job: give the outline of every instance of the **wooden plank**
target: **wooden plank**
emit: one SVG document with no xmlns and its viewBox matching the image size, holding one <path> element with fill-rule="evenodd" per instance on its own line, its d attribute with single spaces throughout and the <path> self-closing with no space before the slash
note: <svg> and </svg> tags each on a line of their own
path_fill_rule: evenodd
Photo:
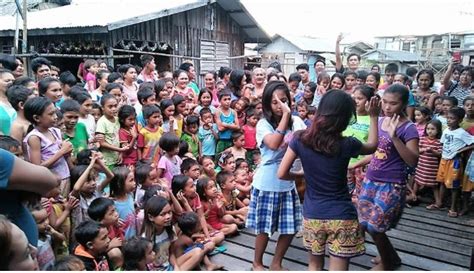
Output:
<svg viewBox="0 0 474 273">
<path fill-rule="evenodd" d="M 474 245 L 474 240 L 472 239 L 468 239 L 458 237 L 460 236 L 455 236 L 455 234 L 451 234 L 448 229 L 444 229 L 445 232 L 439 232 L 435 230 L 421 229 L 418 224 L 413 227 L 405 224 L 399 223 L 396 228 L 398 230 L 404 231 L 423 236 L 429 237 L 428 240 L 431 238 L 437 238 L 445 240 L 449 242 L 458 243 L 465 246 L 469 247 Z"/>
<path fill-rule="evenodd" d="M 473 227 L 471 226 L 466 226 L 458 224 L 446 222 L 442 220 L 437 220 L 429 218 L 424 218 L 423 216 L 419 216 L 410 214 L 404 214 L 403 219 L 425 223 L 436 226 L 448 228 L 455 230 L 468 232 L 472 233 L 473 231 Z"/>
<path fill-rule="evenodd" d="M 471 218 L 469 217 L 459 217 L 457 218 L 447 217 L 447 210 L 435 210 L 431 211 L 426 209 L 424 205 L 422 206 L 415 206 L 409 209 L 404 209 L 404 213 L 420 216 L 431 219 L 440 220 L 442 220 L 446 222 L 458 224 L 468 226 L 467 221 Z"/>
</svg>

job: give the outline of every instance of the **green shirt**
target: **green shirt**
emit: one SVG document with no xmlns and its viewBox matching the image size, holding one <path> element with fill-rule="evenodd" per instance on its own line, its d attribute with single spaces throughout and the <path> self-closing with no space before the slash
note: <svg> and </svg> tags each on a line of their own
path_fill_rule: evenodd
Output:
<svg viewBox="0 0 474 273">
<path fill-rule="evenodd" d="M 365 143 L 368 141 L 368 137 L 370 124 L 370 116 L 368 115 L 366 116 L 357 116 L 357 122 L 351 125 L 349 125 L 343 133 L 343 136 L 350 136 L 354 137 L 363 143 Z M 360 155 L 360 156 L 356 158 L 352 158 L 350 161 L 351 164 L 356 162 L 363 158 L 364 156 L 365 155 Z"/>
<path fill-rule="evenodd" d="M 195 82 L 192 81 L 188 83 L 188 87 L 191 87 L 196 95 L 199 95 L 200 91 L 199 88 Z"/>
<path fill-rule="evenodd" d="M 74 136 L 70 136 L 66 133 L 63 134 L 63 139 L 65 140 L 69 140 L 71 143 L 73 147 L 73 153 L 74 157 L 76 157 L 78 153 L 84 149 L 88 149 L 88 135 L 87 130 L 84 124 L 82 123 L 77 123 L 75 127 Z"/>
<path fill-rule="evenodd" d="M 116 147 L 120 147 L 119 137 L 119 133 L 120 125 L 118 119 L 119 118 L 115 118 L 115 122 L 110 122 L 104 115 L 98 120 L 96 130 L 96 134 L 103 134 L 106 142 L 111 145 Z M 100 148 L 103 155 L 105 162 L 107 166 L 112 166 L 117 164 L 119 159 L 119 152 L 113 151 L 108 149 Z"/>
<path fill-rule="evenodd" d="M 193 136 L 187 133 L 183 133 L 181 137 L 181 140 L 183 140 L 187 142 L 189 146 L 190 150 L 194 157 L 198 158 L 199 156 L 199 140 L 197 136 L 196 135 L 193 139 Z"/>
</svg>

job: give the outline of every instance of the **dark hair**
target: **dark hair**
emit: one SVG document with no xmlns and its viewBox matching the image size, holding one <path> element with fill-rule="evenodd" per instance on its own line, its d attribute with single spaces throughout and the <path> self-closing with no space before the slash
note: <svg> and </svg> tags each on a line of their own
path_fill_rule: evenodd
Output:
<svg viewBox="0 0 474 273">
<path fill-rule="evenodd" d="M 374 64 L 373 66 L 372 64 L 371 70 L 375 68 L 377 68 L 380 73 L 381 69 L 379 65 L 378 64 Z"/>
<path fill-rule="evenodd" d="M 333 89 L 327 92 L 322 98 L 311 126 L 308 130 L 302 131 L 299 135 L 303 144 L 318 152 L 332 156 L 336 155 L 340 150 L 339 141 L 342 140 L 342 133 L 353 119 L 356 118 L 356 106 L 354 100 L 348 94 L 341 90 Z"/>
<path fill-rule="evenodd" d="M 104 107 L 106 102 L 109 100 L 114 99 L 112 100 L 116 100 L 115 96 L 114 96 L 110 94 L 104 94 L 101 98 L 100 102 L 102 107 Z"/>
<path fill-rule="evenodd" d="M 159 93 L 164 90 L 167 81 L 163 79 L 159 79 L 161 80 L 154 81 L 153 84 L 153 89 L 155 93 L 157 99 L 158 97 L 159 99 Z"/>
<path fill-rule="evenodd" d="M 111 72 L 113 73 L 110 73 L 107 79 L 108 83 L 116 83 L 114 82 L 118 79 L 123 79 L 122 75 L 120 73 L 116 72 Z M 112 89 L 114 89 L 113 87 Z"/>
<path fill-rule="evenodd" d="M 179 67 L 179 69 L 184 71 L 189 72 L 191 67 L 193 67 L 193 64 L 188 62 L 183 62 Z"/>
<path fill-rule="evenodd" d="M 218 157 L 218 161 L 217 159 L 218 166 L 220 164 L 227 164 L 227 162 L 229 159 L 234 157 L 232 153 L 228 151 L 226 151 L 222 152 Z"/>
<path fill-rule="evenodd" d="M 77 81 L 75 76 L 69 71 L 65 71 L 61 73 L 59 77 L 59 80 L 62 84 L 67 85 L 71 87 L 77 84 Z"/>
<path fill-rule="evenodd" d="M 315 82 L 309 81 L 311 82 L 308 82 L 306 86 L 309 87 L 310 92 L 314 95 L 317 88 L 317 84 Z"/>
<path fill-rule="evenodd" d="M 399 73 L 396 74 L 396 76 L 399 75 L 403 78 L 403 84 L 407 84 L 410 78 L 409 77 L 407 74 L 399 72 Z"/>
<path fill-rule="evenodd" d="M 179 78 L 179 75 L 183 73 L 187 74 L 185 75 L 188 76 L 187 71 L 180 69 L 176 69 L 178 70 L 173 71 L 173 78 L 175 79 Z"/>
<path fill-rule="evenodd" d="M 311 114 L 315 115 L 314 114 L 316 113 L 317 109 L 315 106 L 311 105 L 308 107 L 308 115 Z"/>
<path fill-rule="evenodd" d="M 406 69 L 406 73 L 408 76 L 413 78 L 416 75 L 418 71 L 416 67 L 409 67 Z"/>
<path fill-rule="evenodd" d="M 60 121 L 63 119 L 63 111 L 62 113 L 60 109 L 56 109 L 57 120 Z"/>
<path fill-rule="evenodd" d="M 474 78 L 474 68 L 471 66 L 466 66 L 462 68 L 460 72 L 460 74 L 461 74 L 466 71 L 469 72 L 470 75 L 472 80 L 471 79 L 471 83 L 473 82 Z"/>
<path fill-rule="evenodd" d="M 179 149 L 178 156 L 181 158 L 185 157 L 185 156 L 189 151 L 189 144 L 184 140 L 180 140 L 179 145 Z"/>
<path fill-rule="evenodd" d="M 309 72 L 309 68 L 308 64 L 304 63 L 300 64 L 296 67 L 296 69 L 297 71 L 301 69 L 303 69 Z"/>
<path fill-rule="evenodd" d="M 212 110 L 211 112 L 210 108 L 206 107 L 203 107 L 199 112 L 200 117 L 202 118 L 202 116 L 209 113 L 212 114 Z"/>
<path fill-rule="evenodd" d="M 123 270 L 127 271 L 128 270 L 138 270 L 139 263 L 146 258 L 147 253 L 146 252 L 149 245 L 153 246 L 152 242 L 145 238 L 136 236 L 127 240 L 122 247 L 123 257 L 124 262 L 123 266 Z M 143 56 L 149 56 L 148 54 Z"/>
<path fill-rule="evenodd" d="M 125 190 L 125 184 L 127 177 L 130 172 L 129 168 L 125 166 L 117 166 L 119 167 L 115 167 L 112 171 L 114 175 L 110 182 L 110 196 L 115 197 L 120 196 L 126 193 Z"/>
<path fill-rule="evenodd" d="M 232 97 L 232 94 L 230 90 L 226 89 L 223 89 L 225 90 L 221 90 L 218 94 L 218 97 L 219 101 L 223 99 L 224 97 L 229 96 L 227 97 Z"/>
<path fill-rule="evenodd" d="M 277 70 L 279 71 L 277 72 L 282 72 L 281 64 L 277 61 L 274 61 L 268 65 L 268 68 L 273 68 Z"/>
<path fill-rule="evenodd" d="M 44 96 L 44 95 L 47 91 L 51 83 L 55 82 L 59 83 L 61 82 L 57 79 L 50 77 L 46 77 L 38 82 L 38 89 L 40 96 Z"/>
<path fill-rule="evenodd" d="M 357 73 L 357 79 L 360 79 L 364 81 L 365 82 L 368 75 L 368 72 L 364 70 L 358 70 Z"/>
<path fill-rule="evenodd" d="M 21 102 L 24 104 L 27 100 L 33 93 L 32 90 L 29 89 L 22 85 L 11 85 L 13 86 L 9 87 L 6 93 L 8 100 L 14 109 L 18 112 L 19 108 L 18 104 Z"/>
<path fill-rule="evenodd" d="M 62 102 L 60 110 L 63 114 L 67 112 L 75 112 L 79 113 L 81 105 L 76 101 L 72 99 L 67 99 Z"/>
<path fill-rule="evenodd" d="M 153 114 L 158 113 L 161 115 L 161 112 L 159 107 L 153 104 L 154 105 L 148 105 L 144 106 L 142 110 L 143 116 L 145 120 L 149 119 Z"/>
<path fill-rule="evenodd" d="M 423 69 L 419 71 L 417 75 L 416 80 L 418 81 L 420 76 L 423 74 L 429 75 L 428 76 L 430 79 L 430 83 L 429 87 L 433 87 L 435 79 L 434 78 L 434 74 L 432 70 L 430 69 Z"/>
<path fill-rule="evenodd" d="M 276 72 L 271 72 L 267 74 L 267 82 L 269 82 L 272 77 L 276 77 L 278 79 L 279 76 L 278 75 Z"/>
<path fill-rule="evenodd" d="M 468 97 L 464 98 L 463 103 L 464 106 L 466 102 L 469 101 L 474 101 L 474 96 L 466 96 Z"/>
<path fill-rule="evenodd" d="M 461 64 L 456 64 L 458 65 L 454 65 L 453 68 L 453 74 L 454 72 L 455 71 L 459 71 L 457 72 L 461 73 L 461 70 L 465 67 Z"/>
<path fill-rule="evenodd" d="M 155 217 L 159 215 L 162 211 L 169 203 L 167 199 L 160 195 L 156 195 L 147 200 L 144 206 L 144 220 L 141 232 L 141 234 L 145 234 L 145 238 L 154 240 L 155 233 L 155 229 L 154 224 L 149 220 L 149 216 Z M 169 236 L 173 234 L 173 228 L 172 225 L 164 227 Z"/>
<path fill-rule="evenodd" d="M 27 100 L 26 101 L 24 107 L 24 113 L 25 117 L 31 124 L 36 125 L 36 122 L 34 118 L 35 115 L 42 115 L 46 109 L 49 105 L 53 104 L 53 102 L 49 99 L 45 97 L 35 97 Z"/>
<path fill-rule="evenodd" d="M 355 87 L 354 92 L 357 91 L 358 91 L 369 101 L 375 94 L 375 89 L 372 87 L 365 84 L 364 85 L 360 85 Z"/>
<path fill-rule="evenodd" d="M 159 141 L 159 147 L 166 152 L 172 151 L 172 150 L 177 148 L 179 145 L 180 141 L 178 137 L 173 133 L 169 133 L 171 132 L 163 134 Z"/>
<path fill-rule="evenodd" d="M 236 165 L 235 169 L 238 170 L 240 168 L 241 164 L 245 162 L 245 163 L 249 164 L 248 163 L 244 158 L 239 158 L 235 160 L 235 165 Z"/>
<path fill-rule="evenodd" d="M 108 198 L 102 197 L 98 197 L 91 202 L 87 210 L 87 212 L 90 218 L 95 221 L 99 222 L 103 220 L 109 208 L 109 207 L 114 206 L 114 201 Z"/>
<path fill-rule="evenodd" d="M 291 74 L 290 75 L 288 79 L 288 82 L 301 82 L 302 78 L 301 80 L 301 75 L 299 73 L 295 72 Z"/>
<path fill-rule="evenodd" d="M 90 220 L 85 220 L 87 221 L 82 222 L 78 225 L 74 231 L 74 235 L 77 242 L 81 245 L 85 247 L 87 247 L 87 243 L 93 241 L 99 234 L 101 228 L 104 228 L 98 222 Z"/>
<path fill-rule="evenodd" d="M 458 101 L 456 97 L 452 96 L 443 96 L 442 98 L 443 102 L 445 100 L 450 102 L 453 106 L 457 106 L 458 105 Z"/>
<path fill-rule="evenodd" d="M 408 88 L 404 85 L 398 84 L 391 84 L 384 92 L 384 94 L 397 94 L 400 98 L 401 101 L 404 107 L 405 106 L 408 104 L 409 95 L 409 91 Z"/>
<path fill-rule="evenodd" d="M 229 177 L 233 176 L 233 173 L 232 173 L 228 171 L 222 170 L 224 171 L 219 172 L 216 177 L 216 181 L 219 185 L 222 189 L 222 187 Z"/>
<path fill-rule="evenodd" d="M 429 120 L 431 119 L 431 115 L 432 113 L 430 109 L 428 107 L 424 106 L 420 106 L 415 108 L 415 111 L 419 111 L 422 115 L 428 117 L 428 121 Z"/>
<path fill-rule="evenodd" d="M 69 256 L 64 256 L 58 259 L 55 264 L 53 270 L 54 271 L 72 271 L 77 268 L 75 268 L 71 267 L 72 264 L 85 266 L 82 260 L 80 260 L 77 256 L 71 255 L 67 255 Z"/>
<path fill-rule="evenodd" d="M 429 121 L 425 127 L 424 132 L 425 137 L 427 134 L 427 126 L 431 124 L 431 125 L 435 126 L 435 127 L 437 130 L 436 138 L 439 139 L 441 138 L 442 132 L 442 123 L 437 119 L 433 119 Z"/>
<path fill-rule="evenodd" d="M 195 125 L 199 126 L 200 120 L 199 116 L 194 114 L 187 116 L 184 121 L 185 125 L 188 126 Z"/>
<path fill-rule="evenodd" d="M 125 127 L 125 120 L 129 117 L 133 115 L 135 118 L 136 116 L 135 108 L 133 106 L 129 105 L 124 105 L 120 107 L 118 114 L 118 118 L 120 125 L 122 128 Z"/>
<path fill-rule="evenodd" d="M 246 116 L 245 114 L 246 119 L 251 118 L 249 117 L 255 116 L 257 112 L 256 111 L 255 107 L 251 106 L 249 106 L 246 110 L 245 112 Z"/>
<path fill-rule="evenodd" d="M 175 107 L 175 114 L 176 114 L 178 110 L 177 106 L 183 102 L 185 102 L 186 101 L 184 97 L 183 96 L 179 94 L 175 94 L 172 98 L 173 103 Z"/>
<path fill-rule="evenodd" d="M 31 62 L 31 67 L 33 72 L 36 73 L 37 73 L 39 68 L 43 65 L 45 65 L 51 68 L 51 62 L 45 58 L 41 57 L 36 57 L 38 58 L 34 58 Z"/>
<path fill-rule="evenodd" d="M 26 87 L 30 82 L 36 83 L 35 82 L 32 78 L 25 76 L 21 76 L 14 80 L 13 84 L 12 84 L 13 86 L 17 85 L 21 85 Z"/>
<path fill-rule="evenodd" d="M 325 67 L 326 65 L 325 60 L 323 59 L 318 58 L 313 65 L 315 67 L 318 62 L 321 62 Z"/>
<path fill-rule="evenodd" d="M 331 76 L 330 80 L 330 84 L 329 86 L 331 89 L 331 85 L 332 81 L 336 78 L 339 78 L 342 84 L 343 87 L 345 84 L 345 77 L 340 73 L 335 73 Z"/>
<path fill-rule="evenodd" d="M 91 99 L 91 97 L 89 93 L 84 89 L 83 88 L 78 86 L 75 86 L 71 88 L 70 93 L 70 97 L 81 105 L 86 101 L 90 99 Z"/>
<path fill-rule="evenodd" d="M 355 53 L 350 53 L 347 58 L 347 61 L 349 61 L 349 60 L 352 56 L 356 56 L 359 62 L 361 60 L 361 56 L 359 54 Z"/>
<path fill-rule="evenodd" d="M 182 161 L 180 171 L 181 169 L 181 173 L 184 173 L 185 171 L 189 171 L 192 167 L 198 165 L 199 167 L 199 163 L 194 159 L 190 158 L 187 158 Z"/>
<path fill-rule="evenodd" d="M 122 74 L 122 75 L 126 74 L 129 70 L 133 68 L 134 69 L 136 70 L 136 67 L 134 65 L 130 64 L 123 64 L 125 65 L 121 65 L 118 69 L 118 72 Z"/>
<path fill-rule="evenodd" d="M 14 56 L 7 54 L 0 53 L 0 65 L 6 69 L 13 71 L 17 69 L 18 65 Z"/>
<path fill-rule="evenodd" d="M 356 80 L 358 76 L 359 75 L 355 72 L 350 70 L 348 70 L 344 72 L 343 75 L 344 79 L 348 77 L 349 76 L 353 76 Z"/>
<path fill-rule="evenodd" d="M 455 115 L 459 122 L 461 122 L 462 121 L 465 115 L 465 110 L 463 108 L 459 107 L 453 107 L 448 111 L 448 115 L 449 114 Z"/>
<path fill-rule="evenodd" d="M 230 74 L 232 71 L 233 70 L 229 67 L 223 67 L 225 66 L 221 67 L 220 68 L 218 72 L 218 77 L 222 79 L 226 76 L 224 75 Z"/>
<path fill-rule="evenodd" d="M 15 139 L 10 136 L 2 135 L 0 135 L 0 149 L 5 149 L 3 150 L 9 151 L 13 149 L 14 148 L 18 148 L 20 147 L 20 143 Z"/>
<path fill-rule="evenodd" d="M 143 105 L 143 101 L 145 101 L 149 98 L 153 96 L 157 96 L 156 95 L 153 89 L 154 88 L 147 87 L 143 87 L 145 88 L 139 88 L 138 93 L 137 91 L 137 96 L 138 102 L 142 105 Z M 140 86 L 142 86 L 146 83 L 144 83 Z M 151 82 L 150 84 L 152 84 Z"/>
<path fill-rule="evenodd" d="M 89 165 L 79 164 L 77 165 L 71 169 L 70 174 L 71 189 L 73 187 L 80 177 L 86 170 L 88 166 Z M 84 153 L 81 155 L 85 155 L 87 154 L 86 150 L 82 150 L 79 154 Z M 81 163 L 85 162 L 86 160 L 85 158 L 81 156 Z M 91 177 L 91 173 L 90 172 L 88 178 L 90 181 Z M 89 161 L 90 163 L 90 160 L 91 159 L 87 158 Z M 89 157 L 91 155 L 90 153 Z"/>
<path fill-rule="evenodd" d="M 149 176 L 150 172 L 154 169 L 152 167 L 152 163 L 150 160 L 142 159 L 137 162 L 135 166 L 135 179 L 136 183 L 140 184 L 140 185 L 144 183 Z"/>
<path fill-rule="evenodd" d="M 185 188 L 187 182 L 189 181 L 190 177 L 185 175 L 179 174 L 180 175 L 175 175 L 172 179 L 171 188 L 172 186 L 172 193 L 176 196 L 179 191 L 184 189 L 184 186 Z"/>
<path fill-rule="evenodd" d="M 188 236 L 192 236 L 198 224 L 199 218 L 196 212 L 184 212 L 178 219 L 178 225 L 183 234 L 187 235 Z"/>
<path fill-rule="evenodd" d="M 380 83 L 380 79 L 381 79 L 380 73 L 376 72 L 370 72 L 369 74 L 368 72 L 366 79 L 369 76 L 373 76 L 375 78 L 377 85 L 377 87 Z"/>
<path fill-rule="evenodd" d="M 169 99 L 163 99 L 160 103 L 160 109 L 162 113 L 163 113 L 167 112 L 165 111 L 168 107 L 173 106 L 174 106 L 173 100 Z M 168 120 L 168 117 L 167 117 L 163 115 L 164 120 Z"/>
<path fill-rule="evenodd" d="M 145 55 L 141 55 L 140 59 L 142 67 L 144 67 L 154 60 L 154 57 L 152 55 L 144 54 Z"/>
<path fill-rule="evenodd" d="M 201 200 L 208 201 L 208 199 L 205 193 L 205 190 L 211 180 L 210 178 L 206 177 L 202 177 L 197 180 L 196 187 L 196 191 L 198 194 Z"/>
<path fill-rule="evenodd" d="M 201 99 L 203 95 L 207 93 L 208 94 L 211 96 L 211 100 L 212 100 L 212 96 L 213 96 L 212 92 L 206 88 L 202 88 L 199 93 L 198 98 L 199 103 L 201 103 Z"/>
<path fill-rule="evenodd" d="M 102 69 L 100 70 L 98 70 L 96 74 L 96 83 L 95 81 L 96 87 L 99 87 L 100 86 L 99 81 L 103 79 L 108 74 L 110 73 L 110 71 Z M 108 77 L 107 80 L 108 82 Z"/>
<path fill-rule="evenodd" d="M 226 89 L 230 89 L 230 90 L 235 96 L 240 98 L 242 94 L 241 93 L 241 84 L 242 80 L 245 75 L 245 74 L 244 70 L 238 69 L 234 70 L 233 70 L 230 75 L 229 81 L 227 84 Z"/>
<path fill-rule="evenodd" d="M 395 63 L 390 63 L 386 65 L 385 70 L 385 74 L 390 73 L 398 73 L 399 68 L 397 64 Z"/>
<path fill-rule="evenodd" d="M 263 115 L 266 120 L 271 124 L 273 128 L 277 128 L 280 119 L 278 119 L 273 115 L 271 106 L 273 98 L 273 93 L 277 90 L 282 90 L 285 94 L 287 98 L 287 103 L 291 110 L 291 97 L 290 92 L 285 82 L 279 81 L 273 81 L 268 83 L 267 83 L 264 89 L 262 96 L 262 103 Z M 289 120 L 288 128 L 292 128 L 292 117 Z"/>
<path fill-rule="evenodd" d="M 92 155 L 92 149 L 83 149 L 77 154 L 76 158 L 77 164 L 76 166 L 84 165 L 87 167 L 90 163 L 91 160 L 90 159 Z M 71 181 L 72 183 L 72 179 L 70 179 Z"/>
<path fill-rule="evenodd" d="M 235 141 L 239 138 L 244 135 L 243 131 L 239 130 L 237 131 L 233 131 L 231 135 L 231 139 L 234 141 Z"/>
</svg>

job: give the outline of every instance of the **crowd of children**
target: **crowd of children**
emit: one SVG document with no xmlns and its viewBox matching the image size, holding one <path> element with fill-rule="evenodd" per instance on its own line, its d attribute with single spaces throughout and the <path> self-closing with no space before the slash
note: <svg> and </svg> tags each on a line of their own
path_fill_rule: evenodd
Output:
<svg viewBox="0 0 474 273">
<path fill-rule="evenodd" d="M 331 76 L 324 71 L 324 59 L 316 62 L 316 80 L 309 80 L 309 66 L 303 63 L 286 79 L 277 65 L 247 71 L 222 67 L 218 72 L 206 72 L 202 89 L 198 89 L 193 63 L 184 62 L 175 72 L 156 73 L 155 60 L 150 54 L 142 56 L 141 68 L 130 64 L 120 66 L 115 72 L 99 60 L 85 60 L 82 83 L 69 71 L 53 75 L 50 60 L 40 57 L 31 61 L 35 81 L 13 72 L 23 63 L 9 55 L 1 55 L 0 82 L 0 147 L 33 164 L 48 168 L 56 177 L 57 185 L 39 198 L 23 198 L 21 204 L 28 208 L 36 226 L 36 240 L 27 236 L 40 270 L 192 270 L 202 265 L 205 270 L 218 270 L 224 267 L 212 261 L 212 256 L 226 249 L 222 244 L 226 237 L 236 235 L 244 228 L 254 229 L 257 235 L 253 270 L 263 270 L 263 255 L 271 234 L 277 230 L 280 234 L 270 269 L 283 269 L 281 262 L 294 235 L 300 231 L 310 255 L 310 270 L 322 270 L 324 263 L 325 244 L 329 245 L 330 269 L 347 270 L 350 258 L 364 253 L 364 230 L 373 237 L 380 255 L 375 261 L 379 269 L 391 269 L 401 261 L 384 233 L 396 223 L 405 205 L 415 205 L 427 192 L 434 197 L 427 210 L 442 210 L 449 199 L 448 215 L 453 218 L 467 214 L 474 182 L 474 156 L 470 153 L 474 145 L 474 98 L 471 94 L 474 68 L 450 64 L 441 90 L 433 90 L 434 74 L 426 69 L 410 75 L 399 73 L 397 65 L 386 65 L 383 85 L 378 66 L 369 72 L 359 69 L 359 55 L 349 55 L 347 68 L 343 66 L 337 45 L 336 73 Z M 303 204 L 297 196 L 303 196 L 295 182 L 304 177 L 306 184 Z M 7 189 L 8 172 L 1 171 L 0 188 Z M 1 270 L 16 268 L 10 262 L 1 260 Z M 0 227 L 10 221 L 0 215 Z M 11 219 L 21 229 L 32 228 Z M 343 233 L 340 238 L 329 235 L 336 230 Z M 452 71 L 458 71 L 459 78 L 451 78 Z M 323 241 L 314 234 L 325 234 Z M 303 170 L 297 170 L 298 159 Z"/>
</svg>

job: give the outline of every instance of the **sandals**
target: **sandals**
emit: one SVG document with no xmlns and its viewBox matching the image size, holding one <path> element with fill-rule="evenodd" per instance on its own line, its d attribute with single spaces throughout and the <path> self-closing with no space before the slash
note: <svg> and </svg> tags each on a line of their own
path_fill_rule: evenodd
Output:
<svg viewBox="0 0 474 273">
<path fill-rule="evenodd" d="M 454 218 L 458 217 L 458 212 L 451 210 L 448 211 L 448 216 Z"/>
<path fill-rule="evenodd" d="M 427 206 L 426 207 L 427 210 L 438 210 L 442 209 L 436 204 L 435 203 L 431 204 Z"/>
</svg>

